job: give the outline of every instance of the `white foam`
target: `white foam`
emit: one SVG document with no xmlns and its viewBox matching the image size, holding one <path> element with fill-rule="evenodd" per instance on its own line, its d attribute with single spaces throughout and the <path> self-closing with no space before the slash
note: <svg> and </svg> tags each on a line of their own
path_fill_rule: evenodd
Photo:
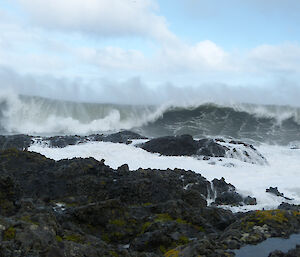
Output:
<svg viewBox="0 0 300 257">
<path fill-rule="evenodd" d="M 249 206 L 241 208 L 231 208 L 232 210 L 267 209 L 276 208 L 283 200 L 295 204 L 300 204 L 300 186 L 299 182 L 300 172 L 300 150 L 293 150 L 286 147 L 263 145 L 257 148 L 266 158 L 269 164 L 264 166 L 252 164 L 229 158 L 223 158 L 221 162 L 216 159 L 209 161 L 198 160 L 191 157 L 167 157 L 156 154 L 149 153 L 132 145 L 118 144 L 103 142 L 94 142 L 63 148 L 51 148 L 36 144 L 30 147 L 29 150 L 41 153 L 50 158 L 57 160 L 76 157 L 93 157 L 98 160 L 105 159 L 105 163 L 115 169 L 126 162 L 132 170 L 143 168 L 171 169 L 178 168 L 194 171 L 201 174 L 209 180 L 224 177 L 226 181 L 234 185 L 240 193 L 256 197 L 258 204 L 255 206 Z M 283 192 L 288 197 L 295 199 L 292 201 L 288 201 L 265 192 L 270 186 L 274 187 L 277 186 L 280 192 Z M 214 162 L 215 165 L 209 164 Z"/>
<path fill-rule="evenodd" d="M 6 132 L 13 133 L 35 134 L 37 135 L 46 134 L 50 135 L 57 134 L 79 134 L 84 135 L 107 131 L 118 131 L 122 129 L 130 129 L 141 126 L 158 118 L 165 110 L 167 106 L 154 107 L 146 106 L 126 106 L 69 102 L 59 101 L 34 97 L 29 97 L 23 98 L 11 92 L 0 92 L 0 125 L 4 128 Z"/>
<path fill-rule="evenodd" d="M 122 129 L 130 129 L 141 126 L 156 120 L 164 114 L 167 110 L 171 110 L 177 107 L 192 109 L 206 103 L 197 101 L 196 103 L 167 102 L 159 106 L 130 106 L 112 105 L 72 102 L 54 100 L 36 97 L 21 97 L 12 92 L 0 92 L 0 124 L 6 132 L 13 133 L 38 134 L 88 134 L 109 131 L 118 131 Z M 235 104 L 223 103 L 221 104 L 210 104 L 219 107 L 231 107 L 238 111 L 244 111 L 249 113 L 258 117 L 266 117 L 276 119 L 279 126 L 286 119 L 291 118 L 300 124 L 300 108 L 288 106 L 273 106 L 249 104 Z M 177 124 L 173 129 L 175 131 L 181 127 Z"/>
</svg>

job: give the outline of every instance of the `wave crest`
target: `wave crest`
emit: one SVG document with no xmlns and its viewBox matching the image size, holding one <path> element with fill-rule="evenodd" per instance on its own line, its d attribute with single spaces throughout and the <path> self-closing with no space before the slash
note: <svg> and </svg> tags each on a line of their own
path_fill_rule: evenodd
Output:
<svg viewBox="0 0 300 257">
<path fill-rule="evenodd" d="M 185 134 L 201 137 L 217 136 L 262 142 L 286 144 L 293 141 L 297 141 L 300 137 L 300 108 L 296 107 L 286 106 L 243 104 L 235 104 L 221 105 L 209 103 L 198 105 L 191 105 L 179 106 L 168 104 L 161 106 L 122 105 L 112 104 L 84 103 L 53 100 L 39 97 L 21 96 L 7 93 L 0 95 L 0 127 L 3 133 L 21 133 L 37 135 L 56 134 L 87 134 L 117 131 L 124 129 L 132 129 L 149 136 Z"/>
</svg>

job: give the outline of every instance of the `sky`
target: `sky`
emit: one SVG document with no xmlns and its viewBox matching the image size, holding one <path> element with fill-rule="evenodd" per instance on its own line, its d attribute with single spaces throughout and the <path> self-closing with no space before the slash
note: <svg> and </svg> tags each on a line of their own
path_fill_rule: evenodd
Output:
<svg viewBox="0 0 300 257">
<path fill-rule="evenodd" d="M 57 98 L 67 98 L 96 101 L 110 101 L 102 97 L 106 90 L 124 91 L 118 99 L 126 95 L 126 91 L 143 93 L 152 96 L 153 91 L 176 91 L 178 95 L 192 88 L 189 92 L 202 91 L 226 91 L 235 96 L 235 101 L 239 96 L 252 95 L 257 91 L 260 101 L 269 101 L 261 97 L 262 92 L 267 92 L 268 97 L 276 102 L 284 98 L 283 104 L 296 103 L 300 92 L 300 0 L 209 0 L 91 0 L 0 0 L 0 90 L 13 90 L 23 94 L 31 94 Z M 134 98 L 130 93 L 127 102 Z"/>
</svg>

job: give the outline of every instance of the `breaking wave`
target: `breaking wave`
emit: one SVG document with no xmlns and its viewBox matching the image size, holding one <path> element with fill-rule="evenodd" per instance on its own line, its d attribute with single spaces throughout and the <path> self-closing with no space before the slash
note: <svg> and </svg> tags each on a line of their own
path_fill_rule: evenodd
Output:
<svg viewBox="0 0 300 257">
<path fill-rule="evenodd" d="M 197 106 L 177 106 L 168 104 L 161 106 L 123 105 L 112 104 L 84 103 L 54 100 L 39 97 L 21 96 L 8 93 L 0 95 L 0 129 L 3 134 L 11 134 L 22 133 L 36 135 L 73 134 L 81 134 L 102 133 L 127 129 L 131 129 L 149 136 L 160 136 L 165 135 L 188 134 L 198 137 L 208 136 L 240 139 L 252 141 L 282 144 L 287 144 L 300 140 L 300 108 L 288 106 L 241 104 L 220 105 L 209 103 L 202 103 Z"/>
</svg>

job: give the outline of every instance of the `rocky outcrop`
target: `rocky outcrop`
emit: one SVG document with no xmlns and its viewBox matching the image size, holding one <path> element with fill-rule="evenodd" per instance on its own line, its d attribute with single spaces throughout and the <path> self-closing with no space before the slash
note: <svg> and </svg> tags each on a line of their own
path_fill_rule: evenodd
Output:
<svg viewBox="0 0 300 257">
<path fill-rule="evenodd" d="M 19 150 L 27 149 L 32 143 L 32 137 L 27 135 L 13 135 L 1 136 L 0 134 L 0 150 L 10 149 L 11 148 L 15 148 Z"/>
<path fill-rule="evenodd" d="M 134 132 L 130 131 L 123 131 L 119 132 L 105 136 L 103 137 L 103 141 L 107 142 L 118 143 L 123 143 L 130 144 L 131 142 L 131 140 L 142 139 L 147 139 L 147 138 Z"/>
<path fill-rule="evenodd" d="M 197 142 L 198 149 L 197 151 L 197 155 L 213 157 L 225 157 L 228 150 L 228 148 L 219 144 L 212 139 L 202 139 Z"/>
<path fill-rule="evenodd" d="M 76 135 L 72 136 L 73 135 L 67 136 L 61 136 L 47 137 L 37 138 L 37 141 L 41 143 L 46 143 L 51 147 L 56 147 L 61 148 L 65 147 L 69 145 L 75 145 L 77 144 L 98 141 L 117 143 L 122 143 L 129 144 L 133 141 L 131 140 L 140 139 L 147 139 L 147 138 L 136 133 L 131 131 L 122 131 L 115 133 L 106 135 L 102 134 L 97 134 L 86 136 L 80 136 Z"/>
<path fill-rule="evenodd" d="M 254 164 L 264 165 L 268 163 L 264 156 L 259 153 L 252 145 L 237 141 L 233 141 L 227 142 L 222 139 L 207 139 L 195 140 L 189 135 L 183 135 L 181 136 L 169 136 L 152 139 L 140 145 L 141 148 L 149 152 L 154 153 L 158 153 L 162 155 L 169 156 L 188 156 L 203 157 L 204 160 L 208 160 L 212 157 L 224 157 L 238 159 L 242 161 L 247 162 Z"/>
<path fill-rule="evenodd" d="M 36 153 L 10 149 L 0 152 L 0 242 L 0 256 L 130 256 L 134 257 L 151 256 L 171 256 L 167 253 L 178 246 L 192 245 L 195 253 L 200 253 L 206 245 L 205 240 L 209 241 L 212 246 L 211 250 L 207 251 L 207 256 L 213 256 L 213 247 L 222 256 L 225 252 L 220 243 L 212 241 L 210 236 L 218 235 L 237 220 L 237 216 L 230 211 L 207 205 L 206 199 L 213 193 L 211 183 L 200 175 L 193 172 L 178 169 L 166 170 L 141 169 L 131 172 L 126 164 L 115 170 L 107 166 L 103 160 L 99 162 L 92 158 L 85 159 L 77 158 L 69 160 L 54 161 Z M 224 190 L 233 189 L 231 185 L 222 180 L 219 187 L 215 181 L 218 194 L 222 194 Z M 194 248 L 193 242 L 199 243 Z"/>
<path fill-rule="evenodd" d="M 225 157 L 227 147 L 222 146 L 211 139 L 203 139 L 198 141 L 193 139 L 193 137 L 189 135 L 182 135 L 180 136 L 169 136 L 152 139 L 145 143 L 140 146 L 143 149 L 149 152 L 155 153 L 159 153 L 163 155 L 170 156 L 187 156 L 200 155 L 214 157 Z"/>
<path fill-rule="evenodd" d="M 184 135 L 180 136 L 169 136 L 152 139 L 145 143 L 140 146 L 143 149 L 149 152 L 155 153 L 159 153 L 163 155 L 170 156 L 191 156 L 196 154 L 199 148 L 197 142 L 189 135 Z"/>
<path fill-rule="evenodd" d="M 293 200 L 293 199 L 286 197 L 285 197 L 283 193 L 279 192 L 278 188 L 276 187 L 268 187 L 270 188 L 266 189 L 266 192 L 274 195 L 277 196 L 281 197 L 287 200 Z"/>
<path fill-rule="evenodd" d="M 189 135 L 182 135 L 180 136 L 170 136 L 155 138 L 141 144 L 137 144 L 137 146 L 151 153 L 159 153 L 166 156 L 193 156 L 205 160 L 209 160 L 214 157 L 222 157 L 238 159 L 245 162 L 262 165 L 267 164 L 267 161 L 252 145 L 237 141 L 233 141 L 227 142 L 222 139 L 207 139 L 195 140 Z M 0 136 L 0 149 L 4 150 L 5 149 L 15 148 L 19 150 L 27 149 L 31 144 L 36 143 L 48 146 L 48 147 L 63 148 L 68 146 L 91 142 L 109 142 L 116 143 L 131 144 L 133 140 L 147 139 L 148 138 L 131 131 L 121 131 L 116 133 L 104 135 L 105 134 L 97 134 L 86 136 L 71 135 L 46 137 L 38 137 L 22 135 L 6 136 Z M 233 164 L 223 164 L 226 165 L 235 165 Z"/>
<path fill-rule="evenodd" d="M 299 257 L 300 255 L 300 245 L 297 245 L 296 248 L 291 250 L 286 253 L 284 253 L 281 251 L 277 250 L 269 254 L 268 257 Z"/>
<path fill-rule="evenodd" d="M 236 188 L 233 185 L 226 183 L 224 178 L 219 179 L 221 180 L 215 179 L 212 182 L 212 183 L 215 194 L 215 200 L 213 204 L 222 205 L 232 205 L 230 206 L 237 205 L 235 206 L 247 204 L 248 205 L 256 205 L 256 199 L 249 196 L 245 197 L 244 197 L 236 192 Z"/>
<path fill-rule="evenodd" d="M 282 210 L 286 210 L 300 212 L 300 205 L 291 204 L 284 202 L 282 202 L 278 207 L 278 209 Z"/>
</svg>

